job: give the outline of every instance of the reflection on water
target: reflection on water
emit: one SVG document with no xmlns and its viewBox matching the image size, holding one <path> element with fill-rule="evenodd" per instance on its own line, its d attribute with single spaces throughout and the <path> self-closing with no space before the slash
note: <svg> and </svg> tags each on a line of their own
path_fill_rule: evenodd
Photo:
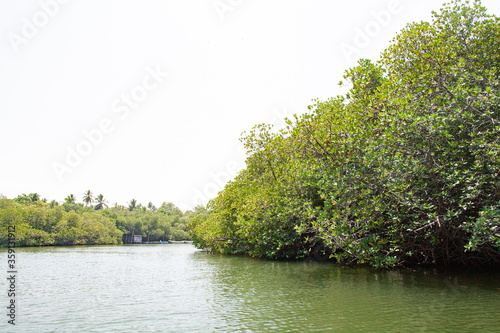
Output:
<svg viewBox="0 0 500 333">
<path fill-rule="evenodd" d="M 166 245 L 30 248 L 18 249 L 18 312 L 16 329 L 25 332 L 208 332 L 216 331 L 239 332 L 289 331 L 294 332 L 332 331 L 339 332 L 496 332 L 500 326 L 500 282 L 496 273 L 459 274 L 441 273 L 436 271 L 406 272 L 344 267 L 326 263 L 302 262 L 273 262 L 241 257 L 214 255 L 198 251 L 190 245 L 170 244 Z M 0 325 L 0 331 L 8 327 L 5 319 Z M 6 295 L 2 295 L 3 304 L 7 304 Z"/>
</svg>

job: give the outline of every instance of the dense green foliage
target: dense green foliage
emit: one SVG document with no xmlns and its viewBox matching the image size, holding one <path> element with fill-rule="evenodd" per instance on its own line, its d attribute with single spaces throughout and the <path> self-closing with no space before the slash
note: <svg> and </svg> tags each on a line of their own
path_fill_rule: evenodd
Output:
<svg viewBox="0 0 500 333">
<path fill-rule="evenodd" d="M 184 213 L 172 203 L 164 203 L 158 210 L 151 202 L 147 208 L 135 202 L 133 209 L 117 205 L 109 209 L 103 196 L 99 195 L 94 199 L 91 192 L 87 191 L 84 196 L 83 201 L 86 205 L 77 203 L 74 195 L 69 195 L 61 206 L 55 201 L 48 203 L 37 194 L 21 195 L 13 200 L 0 196 L 0 245 L 7 246 L 9 226 L 15 225 L 16 246 L 53 245 L 69 245 L 120 244 L 124 233 L 133 233 L 137 235 L 143 235 L 143 241 L 189 240 L 186 224 L 196 215 L 206 213 L 204 208 L 198 207 L 193 211 L 188 211 Z M 92 207 L 91 202 L 96 202 Z"/>
<path fill-rule="evenodd" d="M 341 263 L 365 263 L 379 267 L 412 264 L 483 264 L 500 262 L 500 109 L 500 22 L 497 17 L 489 16 L 478 0 L 471 4 L 457 0 L 445 5 L 440 13 L 434 13 L 433 21 L 410 24 L 399 33 L 378 61 L 361 60 L 358 66 L 347 71 L 343 79 L 351 88 L 346 95 L 315 103 L 307 114 L 288 121 L 288 129 L 275 133 L 268 125 L 259 125 L 243 139 L 248 150 L 247 167 L 208 205 L 209 213 L 195 218 L 190 226 L 196 245 L 224 253 L 238 253 L 261 257 L 298 259 L 326 253 Z"/>
</svg>

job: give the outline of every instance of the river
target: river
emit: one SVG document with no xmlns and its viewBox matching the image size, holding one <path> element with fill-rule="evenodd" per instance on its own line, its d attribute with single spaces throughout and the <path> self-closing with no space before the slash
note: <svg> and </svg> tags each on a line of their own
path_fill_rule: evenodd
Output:
<svg viewBox="0 0 500 333">
<path fill-rule="evenodd" d="M 377 270 L 359 267 L 354 268 L 315 262 L 274 262 L 243 257 L 216 255 L 198 251 L 190 244 L 170 244 L 162 245 L 63 247 L 17 248 L 16 313 L 16 326 L 9 325 L 5 313 L 0 324 L 0 332 L 293 332 L 497 332 L 500 328 L 500 286 L 499 273 L 444 273 L 429 269 L 416 272 Z M 6 284 L 1 296 L 4 313 L 8 303 Z M 4 268 L 8 262 L 3 248 Z"/>
</svg>

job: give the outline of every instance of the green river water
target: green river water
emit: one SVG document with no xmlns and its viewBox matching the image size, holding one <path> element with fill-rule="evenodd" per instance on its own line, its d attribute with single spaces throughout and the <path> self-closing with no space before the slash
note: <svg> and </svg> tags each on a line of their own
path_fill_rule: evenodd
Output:
<svg viewBox="0 0 500 333">
<path fill-rule="evenodd" d="M 188 244 L 68 247 L 16 248 L 16 326 L 8 325 L 7 308 L 10 299 L 6 296 L 8 287 L 5 277 L 1 300 L 4 311 L 0 332 L 455 332 L 500 332 L 500 273 L 479 273 L 439 272 L 435 270 L 409 271 L 389 271 L 338 266 L 330 263 L 306 262 L 277 262 L 211 254 L 199 251 Z M 3 248 L 4 272 L 7 276 L 7 256 Z"/>
</svg>

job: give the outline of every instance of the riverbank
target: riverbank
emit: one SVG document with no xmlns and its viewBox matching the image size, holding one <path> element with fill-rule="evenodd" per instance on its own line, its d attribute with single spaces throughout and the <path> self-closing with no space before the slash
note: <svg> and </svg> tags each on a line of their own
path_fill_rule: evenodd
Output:
<svg viewBox="0 0 500 333">
<path fill-rule="evenodd" d="M 32 201 L 27 200 L 28 196 L 20 196 L 14 199 L 8 199 L 0 195 L 0 246 L 8 246 L 9 237 L 14 239 L 16 246 L 47 246 L 54 245 L 58 246 L 75 245 L 109 245 L 133 242 L 141 242 L 145 240 L 152 242 L 158 242 L 168 239 L 179 241 L 190 239 L 186 226 L 193 217 L 205 213 L 202 208 L 192 211 L 183 212 L 173 204 L 165 203 L 157 209 L 153 207 L 151 209 L 141 208 L 128 209 L 117 205 L 111 208 L 105 207 L 94 207 L 72 202 L 66 202 L 60 205 L 55 202 L 48 203 L 40 200 L 38 195 L 32 194 Z M 137 240 L 123 235 L 144 236 Z"/>
</svg>

